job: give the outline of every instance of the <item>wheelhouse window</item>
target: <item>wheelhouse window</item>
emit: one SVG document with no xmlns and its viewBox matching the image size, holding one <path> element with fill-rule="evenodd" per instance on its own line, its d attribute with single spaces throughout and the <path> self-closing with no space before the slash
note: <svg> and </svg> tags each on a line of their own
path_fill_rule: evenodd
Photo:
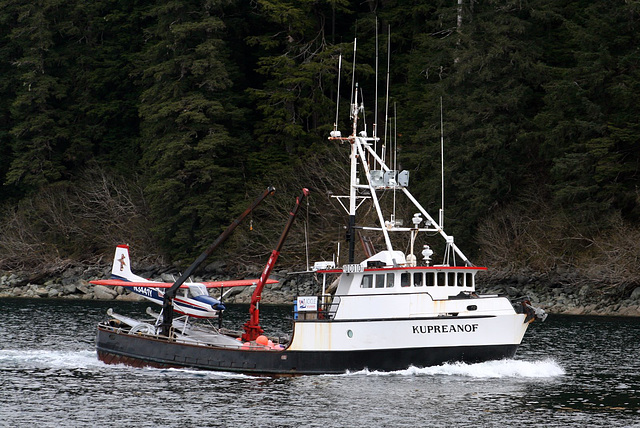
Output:
<svg viewBox="0 0 640 428">
<path fill-rule="evenodd" d="M 457 286 L 462 287 L 466 284 L 464 284 L 465 280 L 465 274 L 461 272 L 458 272 L 457 275 Z"/>
<path fill-rule="evenodd" d="M 363 288 L 372 288 L 373 279 L 373 275 L 369 274 L 365 274 L 367 275 L 363 275 L 361 285 L 360 287 Z"/>
<path fill-rule="evenodd" d="M 433 272 L 426 272 L 425 275 L 425 285 L 428 286 L 434 286 L 435 284 L 435 273 Z"/>
<path fill-rule="evenodd" d="M 376 274 L 375 277 L 375 288 L 384 288 L 385 284 L 385 274 Z"/>
<path fill-rule="evenodd" d="M 446 282 L 446 277 L 444 272 L 437 272 L 437 285 L 440 286 L 445 286 Z"/>
<path fill-rule="evenodd" d="M 393 273 L 387 273 L 387 281 L 386 286 L 387 288 L 391 288 L 394 287 L 394 282 L 395 274 Z"/>
<path fill-rule="evenodd" d="M 466 273 L 466 286 L 469 287 L 473 287 L 473 282 L 474 278 L 472 273 Z"/>
<path fill-rule="evenodd" d="M 405 273 L 407 272 L 401 274 L 401 281 L 400 283 L 401 287 L 406 287 L 410 286 L 410 278 L 409 273 Z"/>
<path fill-rule="evenodd" d="M 455 276 L 456 276 L 455 272 L 448 272 L 447 279 L 448 280 L 447 285 L 450 286 L 455 286 L 456 282 L 455 281 Z"/>
<path fill-rule="evenodd" d="M 421 272 L 414 272 L 413 275 L 413 285 L 416 287 L 421 287 L 423 284 L 423 273 Z"/>
</svg>

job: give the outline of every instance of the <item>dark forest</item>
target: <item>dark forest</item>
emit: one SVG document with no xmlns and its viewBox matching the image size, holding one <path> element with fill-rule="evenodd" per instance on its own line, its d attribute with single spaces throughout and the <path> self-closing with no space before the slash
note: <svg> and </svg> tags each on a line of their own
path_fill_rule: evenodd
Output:
<svg viewBox="0 0 640 428">
<path fill-rule="evenodd" d="M 358 44 L 355 79 L 364 93 L 367 119 L 372 124 L 377 100 L 379 127 L 397 143 L 399 166 L 411 172 L 411 190 L 429 211 L 440 207 L 440 132 L 444 132 L 446 228 L 476 264 L 484 264 L 506 275 L 569 269 L 617 283 L 640 280 L 637 264 L 640 253 L 640 30 L 640 1 L 482 1 L 214 0 L 100 1 L 57 0 L 1 1 L 0 15 L 0 269 L 56 269 L 71 263 L 93 263 L 111 256 L 115 244 L 129 243 L 136 257 L 188 264 L 269 184 L 278 188 L 277 195 L 261 206 L 215 257 L 237 264 L 262 263 L 278 237 L 300 187 L 311 187 L 312 194 L 283 252 L 281 264 L 292 269 L 301 265 L 306 230 L 315 259 L 331 257 L 335 240 L 344 238 L 342 215 L 328 213 L 328 191 L 343 185 L 347 151 L 326 139 L 335 122 L 339 55 L 343 58 L 339 111 L 348 112 L 354 37 Z M 389 125 L 384 124 L 386 74 L 390 78 Z M 379 73 L 376 80 L 376 32 L 378 36 Z M 344 114 L 338 128 L 348 130 L 348 115 Z"/>
</svg>

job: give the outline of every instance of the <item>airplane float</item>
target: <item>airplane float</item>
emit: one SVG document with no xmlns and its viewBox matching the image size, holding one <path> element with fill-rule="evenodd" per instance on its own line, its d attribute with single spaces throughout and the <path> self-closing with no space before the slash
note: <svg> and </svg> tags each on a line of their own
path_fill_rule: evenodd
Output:
<svg viewBox="0 0 640 428">
<path fill-rule="evenodd" d="M 226 288 L 242 286 L 255 286 L 259 279 L 236 280 L 207 282 L 195 282 L 185 283 L 180 286 L 182 293 L 178 293 L 173 300 L 173 310 L 188 317 L 209 319 L 218 317 L 221 312 L 225 310 L 224 304 L 219 300 L 209 296 L 207 288 Z M 121 286 L 161 306 L 164 300 L 164 289 L 170 289 L 175 283 L 153 281 L 140 277 L 132 272 L 128 245 L 118 245 L 115 252 L 110 279 L 104 280 L 93 280 L 89 282 L 96 285 L 111 286 Z M 279 282 L 275 280 L 268 280 L 269 284 Z"/>
</svg>

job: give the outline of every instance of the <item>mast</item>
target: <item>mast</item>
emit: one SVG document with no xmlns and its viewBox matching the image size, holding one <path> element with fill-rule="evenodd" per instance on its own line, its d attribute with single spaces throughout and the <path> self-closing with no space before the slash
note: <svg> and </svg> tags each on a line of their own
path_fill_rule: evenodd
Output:
<svg viewBox="0 0 640 428">
<path fill-rule="evenodd" d="M 348 252 L 348 263 L 353 265 L 355 258 L 355 217 L 357 206 L 356 200 L 357 196 L 357 163 L 358 153 L 355 141 L 357 130 L 357 122 L 358 114 L 357 101 L 351 105 L 353 122 L 352 131 L 350 138 L 351 145 L 350 162 L 350 181 L 349 204 L 349 208 L 348 212 L 349 216 L 349 220 L 347 233 L 347 237 L 349 245 Z M 357 100 L 358 87 L 356 83 L 355 91 Z"/>
<path fill-rule="evenodd" d="M 357 179 L 357 150 L 354 145 L 353 139 L 355 139 L 357 134 L 358 108 L 358 85 L 355 81 L 356 53 L 356 45 L 357 39 L 354 38 L 353 62 L 352 71 L 352 96 L 350 110 L 352 121 L 351 147 L 350 162 L 351 166 L 350 181 L 349 208 L 349 216 L 347 232 L 347 239 L 349 244 L 348 251 L 348 264 L 354 263 L 355 257 L 355 225 L 356 203 L 357 191 L 356 193 Z"/>
<path fill-rule="evenodd" d="M 454 237 L 446 234 L 443 228 L 444 196 L 444 167 L 441 168 L 442 192 L 442 205 L 437 222 L 408 190 L 408 171 L 403 171 L 399 174 L 397 170 L 397 132 L 392 131 L 398 121 L 395 113 L 393 127 L 389 120 L 389 99 L 390 55 L 387 57 L 387 74 L 385 116 L 385 134 L 381 153 L 377 154 L 376 142 L 380 139 L 374 134 L 373 138 L 367 137 L 366 130 L 358 134 L 358 114 L 364 109 L 364 105 L 358 105 L 358 84 L 354 82 L 350 108 L 351 134 L 344 138 L 335 126 L 328 139 L 350 144 L 350 183 L 348 195 L 334 196 L 348 214 L 348 223 L 346 236 L 349 244 L 348 255 L 348 264 L 355 263 L 355 229 L 370 230 L 382 233 L 387 251 L 393 255 L 394 250 L 390 237 L 390 233 L 405 232 L 411 233 L 414 239 L 418 232 L 439 233 L 446 242 L 446 264 L 449 264 L 449 255 L 458 256 L 463 260 L 466 266 L 473 266 L 469 260 L 454 242 Z M 425 227 L 420 227 L 414 222 L 414 228 L 403 227 L 395 218 L 396 190 L 401 191 L 418 210 L 425 219 Z M 377 214 L 379 226 L 356 226 L 356 211 L 366 199 L 371 199 Z M 391 221 L 385 221 L 378 193 L 378 191 L 393 190 L 393 209 Z M 441 100 L 441 160 L 443 165 L 444 154 L 443 109 Z M 386 140 L 388 134 L 390 139 L 391 152 L 389 156 L 390 167 L 386 160 Z M 358 180 L 358 167 L 362 169 L 367 182 L 361 184 Z M 390 54 L 390 26 L 388 33 L 388 54 Z M 372 170 L 367 159 L 372 159 L 375 166 Z M 358 196 L 359 190 L 369 193 Z M 404 176 L 403 181 L 397 182 L 400 176 Z M 397 260 L 392 259 L 393 265 L 397 266 Z M 348 205 L 343 201 L 348 198 Z M 397 107 L 394 102 L 394 112 Z"/>
</svg>

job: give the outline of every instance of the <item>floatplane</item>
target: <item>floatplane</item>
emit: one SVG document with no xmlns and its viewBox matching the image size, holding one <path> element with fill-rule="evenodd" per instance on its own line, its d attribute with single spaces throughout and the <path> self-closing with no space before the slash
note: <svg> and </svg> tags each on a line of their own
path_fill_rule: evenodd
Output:
<svg viewBox="0 0 640 428">
<path fill-rule="evenodd" d="M 209 295 L 208 289 L 215 288 L 223 290 L 226 288 L 255 286 L 259 279 L 236 279 L 227 281 L 193 282 L 184 283 L 179 287 L 183 294 L 173 299 L 173 310 L 183 315 L 195 318 L 217 318 L 221 311 L 226 309 L 224 304 L 219 300 Z M 110 279 L 101 279 L 88 281 L 95 285 L 103 285 L 113 287 L 122 287 L 152 302 L 162 306 L 164 302 L 164 289 L 170 288 L 175 282 L 164 282 L 154 281 L 138 276 L 131 271 L 131 262 L 128 245 L 118 245 L 113 260 Z M 266 284 L 274 284 L 279 282 L 270 278 Z M 232 290 L 220 293 L 222 298 Z"/>
<path fill-rule="evenodd" d="M 152 330 L 141 332 L 135 327 L 123 326 L 111 319 L 98 324 L 96 346 L 99 359 L 107 363 L 123 363 L 136 366 L 179 367 L 273 375 L 322 374 L 364 370 L 390 371 L 455 362 L 473 363 L 513 357 L 532 321 L 546 319 L 545 311 L 533 306 L 526 296 L 512 300 L 505 296 L 479 293 L 476 289 L 476 276 L 488 268 L 473 265 L 443 227 L 443 207 L 438 220 L 429 214 L 409 190 L 409 172 L 397 170 L 387 163 L 378 136 L 368 136 L 364 122 L 364 106 L 358 101 L 359 93 L 356 85 L 350 108 L 351 128 L 349 136 L 343 137 L 336 124 L 328 139 L 348 149 L 350 169 L 348 195 L 334 196 L 347 214 L 348 261 L 341 266 L 333 261 L 315 262 L 313 270 L 317 279 L 316 294 L 296 296 L 291 317 L 292 336 L 282 341 L 266 336 L 259 322 L 259 305 L 262 291 L 302 200 L 308 193 L 305 188 L 290 213 L 288 222 L 259 279 L 251 299 L 249 320 L 243 325 L 243 332 L 231 334 L 218 328 L 197 337 L 198 341 L 178 335 L 172 323 L 173 293 L 183 284 L 185 274 L 164 293 L 162 322 Z M 365 242 L 365 259 L 355 260 L 355 237 L 362 232 L 378 235 L 384 248 L 377 252 Z M 419 237 L 425 241 L 440 237 L 444 242 L 441 264 L 432 264 L 433 250 L 426 243 L 415 248 Z M 406 225 L 397 217 L 396 200 L 408 207 L 409 217 Z M 384 192 L 393 192 L 394 205 L 391 209 L 380 202 Z M 374 213 L 372 222 L 356 215 L 361 206 Z"/>
<path fill-rule="evenodd" d="M 107 313 L 112 319 L 109 325 L 126 326 L 129 334 L 149 334 L 162 333 L 179 337 L 181 341 L 194 342 L 200 336 L 210 336 L 208 328 L 213 326 L 194 326 L 188 322 L 190 318 L 210 320 L 218 319 L 219 328 L 214 330 L 216 334 L 221 329 L 223 312 L 226 308 L 222 301 L 209 296 L 208 288 L 219 288 L 221 299 L 231 291 L 223 292 L 224 288 L 231 288 L 243 286 L 259 287 L 260 291 L 267 284 L 278 283 L 263 274 L 260 279 L 251 279 L 205 282 L 187 282 L 190 277 L 206 258 L 224 242 L 247 215 L 267 197 L 275 193 L 275 188 L 270 186 L 260 195 L 249 206 L 191 265 L 174 283 L 149 280 L 132 273 L 128 245 L 118 245 L 115 252 L 110 278 L 105 280 L 93 280 L 89 282 L 95 285 L 122 287 L 146 299 L 162 306 L 161 312 L 157 313 L 148 307 L 146 313 L 156 318 L 154 325 L 119 314 L 110 309 Z M 209 338 L 209 342 L 218 343 L 219 334 Z M 183 316 L 174 318 L 174 311 Z"/>
<path fill-rule="evenodd" d="M 258 279 L 241 279 L 235 280 L 204 282 L 186 282 L 179 286 L 180 291 L 173 300 L 173 310 L 186 317 L 183 321 L 187 322 L 189 318 L 204 319 L 217 319 L 226 308 L 222 301 L 210 296 L 208 289 L 220 289 L 221 300 L 236 287 L 256 286 Z M 150 280 L 137 275 L 132 272 L 128 245 L 118 245 L 115 250 L 110 279 L 89 281 L 93 284 L 114 287 L 122 287 L 158 305 L 163 306 L 165 290 L 173 286 L 175 282 L 162 282 Z M 267 284 L 277 283 L 279 281 L 268 279 Z M 130 318 L 125 320 L 130 324 Z"/>
</svg>

